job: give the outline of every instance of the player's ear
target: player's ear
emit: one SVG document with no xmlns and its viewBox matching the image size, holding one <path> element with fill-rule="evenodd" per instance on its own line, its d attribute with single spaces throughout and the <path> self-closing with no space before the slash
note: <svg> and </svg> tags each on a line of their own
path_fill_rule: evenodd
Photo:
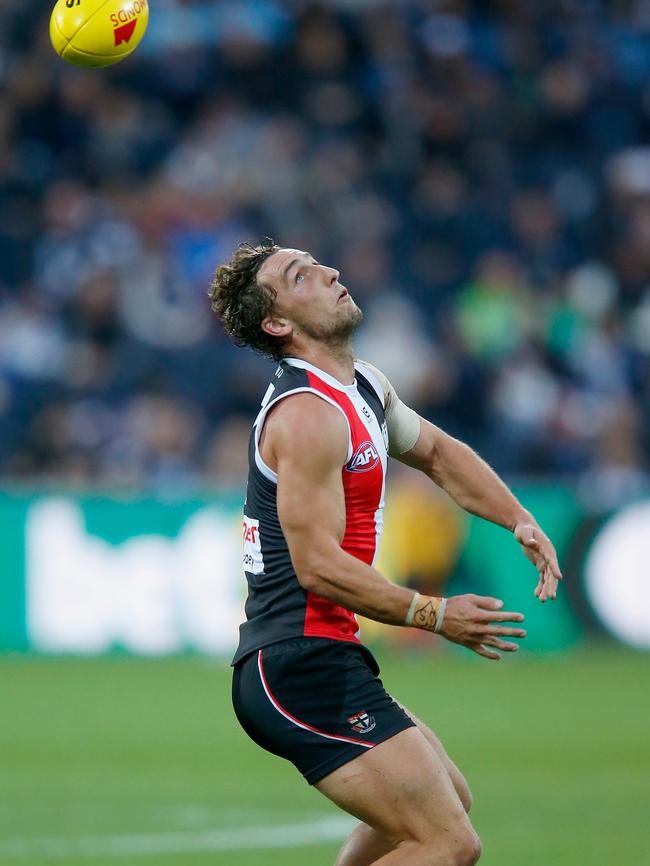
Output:
<svg viewBox="0 0 650 866">
<path fill-rule="evenodd" d="M 261 325 L 262 330 L 273 337 L 288 337 L 292 331 L 292 326 L 289 321 L 285 318 L 276 314 L 273 314 L 262 320 Z"/>
</svg>

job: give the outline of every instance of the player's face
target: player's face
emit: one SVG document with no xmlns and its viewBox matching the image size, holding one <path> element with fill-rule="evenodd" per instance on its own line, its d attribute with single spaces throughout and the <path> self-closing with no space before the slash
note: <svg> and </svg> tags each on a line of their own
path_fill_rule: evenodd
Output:
<svg viewBox="0 0 650 866">
<path fill-rule="evenodd" d="M 303 333 L 315 340 L 339 343 L 349 339 L 363 316 L 346 288 L 339 281 L 339 270 L 318 263 L 309 253 L 293 249 L 281 249 L 269 257 L 263 264 L 258 273 L 258 281 L 272 287 L 277 293 L 274 315 L 270 319 L 276 322 L 286 322 L 289 328 L 277 336 Z"/>
</svg>

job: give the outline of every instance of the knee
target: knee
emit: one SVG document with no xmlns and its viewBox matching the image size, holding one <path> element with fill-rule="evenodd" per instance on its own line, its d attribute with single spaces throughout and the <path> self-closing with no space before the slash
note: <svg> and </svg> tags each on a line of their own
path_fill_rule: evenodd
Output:
<svg viewBox="0 0 650 866">
<path fill-rule="evenodd" d="M 481 844 L 479 838 L 471 826 L 456 831 L 451 838 L 447 837 L 442 840 L 439 836 L 424 843 L 419 843 L 420 863 L 443 863 L 447 866 L 474 866 L 479 860 L 481 853 Z"/>
<path fill-rule="evenodd" d="M 478 861 L 481 855 L 482 849 L 480 839 L 473 829 L 470 828 L 455 840 L 452 856 L 450 860 L 450 866 L 474 866 Z"/>
</svg>

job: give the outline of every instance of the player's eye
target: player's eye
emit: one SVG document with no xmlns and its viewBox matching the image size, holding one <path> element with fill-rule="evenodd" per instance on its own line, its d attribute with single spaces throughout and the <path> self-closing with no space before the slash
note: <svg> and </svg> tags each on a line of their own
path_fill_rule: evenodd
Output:
<svg viewBox="0 0 650 866">
<path fill-rule="evenodd" d="M 299 272 L 296 275 L 295 279 L 295 283 L 297 284 L 303 280 L 305 275 Z"/>
</svg>

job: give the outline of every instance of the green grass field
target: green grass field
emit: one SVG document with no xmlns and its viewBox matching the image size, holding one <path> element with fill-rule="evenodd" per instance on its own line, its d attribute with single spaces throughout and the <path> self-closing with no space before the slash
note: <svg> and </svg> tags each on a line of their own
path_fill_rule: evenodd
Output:
<svg viewBox="0 0 650 866">
<path fill-rule="evenodd" d="M 230 707 L 228 670 L 223 665 L 196 658 L 150 661 L 119 658 L 91 661 L 4 657 L 0 663 L 0 864 L 58 864 L 195 866 L 279 866 L 332 864 L 349 820 L 306 785 L 290 765 L 257 749 L 238 728 Z M 522 656 L 496 664 L 452 652 L 435 652 L 431 657 L 378 653 L 387 687 L 435 729 L 468 778 L 476 799 L 472 817 L 484 843 L 484 866 L 627 866 L 650 863 L 649 825 L 650 733 L 650 657 L 618 650 L 590 649 L 549 657 Z"/>
</svg>

